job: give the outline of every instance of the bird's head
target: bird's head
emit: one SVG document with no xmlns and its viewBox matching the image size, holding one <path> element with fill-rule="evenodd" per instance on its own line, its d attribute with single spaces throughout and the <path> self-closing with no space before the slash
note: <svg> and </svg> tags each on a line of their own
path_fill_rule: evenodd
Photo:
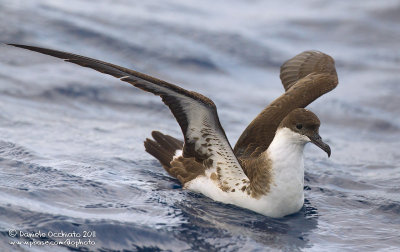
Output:
<svg viewBox="0 0 400 252">
<path fill-rule="evenodd" d="M 319 134 L 320 121 L 318 117 L 312 112 L 306 109 L 302 108 L 297 108 L 292 111 L 283 119 L 278 128 L 286 128 L 290 129 L 292 133 L 292 137 L 294 141 L 299 141 L 300 143 L 304 143 L 311 142 L 323 150 L 328 154 L 329 158 L 331 154 L 331 150 L 329 145 L 323 142 L 321 137 Z"/>
</svg>

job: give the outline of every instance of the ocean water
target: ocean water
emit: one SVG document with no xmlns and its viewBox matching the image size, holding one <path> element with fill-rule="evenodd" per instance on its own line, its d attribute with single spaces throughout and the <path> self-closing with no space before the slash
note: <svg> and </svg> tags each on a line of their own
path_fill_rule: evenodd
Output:
<svg viewBox="0 0 400 252">
<path fill-rule="evenodd" d="M 339 80 L 338 87 L 309 106 L 321 119 L 321 135 L 332 147 L 332 158 L 314 146 L 307 146 L 305 153 L 306 178 L 305 194 L 306 202 L 301 212 L 279 219 L 273 219 L 233 206 L 215 202 L 203 196 L 182 189 L 177 180 L 168 176 L 157 161 L 144 151 L 143 142 L 154 129 L 181 138 L 180 129 L 169 111 L 156 96 L 138 90 L 112 77 L 46 56 L 0 44 L 0 251 L 400 251 L 400 243 L 400 1 L 385 0 L 321 1 L 316 0 L 294 1 L 190 1 L 176 0 L 156 1 L 104 0 L 36 1 L 0 0 L 0 41 L 34 45 L 72 52 L 104 60 L 153 75 L 210 97 L 217 105 L 220 119 L 230 141 L 233 145 L 249 122 L 268 104 L 283 92 L 279 77 L 279 67 L 284 61 L 305 50 L 316 49 L 329 54 L 335 59 Z"/>
</svg>

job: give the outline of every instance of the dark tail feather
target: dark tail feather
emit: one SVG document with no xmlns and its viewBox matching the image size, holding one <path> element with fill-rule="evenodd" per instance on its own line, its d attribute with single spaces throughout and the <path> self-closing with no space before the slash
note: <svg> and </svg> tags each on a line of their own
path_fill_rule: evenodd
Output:
<svg viewBox="0 0 400 252">
<path fill-rule="evenodd" d="M 171 174 L 169 170 L 171 167 L 170 163 L 175 155 L 176 150 L 181 150 L 183 147 L 183 142 L 173 137 L 167 135 L 161 134 L 163 133 L 157 131 L 153 131 L 152 136 L 154 140 L 147 138 L 144 144 L 146 152 L 147 152 L 159 160 L 167 172 Z"/>
</svg>

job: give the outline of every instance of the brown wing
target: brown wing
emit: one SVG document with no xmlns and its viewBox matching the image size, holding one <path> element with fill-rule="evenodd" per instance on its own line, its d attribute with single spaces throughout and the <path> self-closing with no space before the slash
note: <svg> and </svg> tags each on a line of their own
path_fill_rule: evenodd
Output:
<svg viewBox="0 0 400 252">
<path fill-rule="evenodd" d="M 208 98 L 195 92 L 186 90 L 177 86 L 133 70 L 98 60 L 74 54 L 43 48 L 23 45 L 11 44 L 10 45 L 38 52 L 63 59 L 67 61 L 111 75 L 131 84 L 136 87 L 161 97 L 163 102 L 168 106 L 175 117 L 181 128 L 184 138 L 183 157 L 191 160 L 191 162 L 205 163 L 217 170 L 220 180 L 225 181 L 227 186 L 238 182 L 249 181 L 235 156 L 223 129 L 220 124 L 215 104 Z M 219 167 L 221 162 L 225 162 L 230 169 L 226 170 Z M 228 183 L 227 178 L 233 178 Z"/>
<path fill-rule="evenodd" d="M 299 80 L 305 77 L 311 73 L 324 73 L 337 76 L 336 72 L 335 65 L 333 58 L 321 52 L 317 51 L 306 51 L 299 54 L 285 62 L 281 67 L 280 72 L 280 78 L 284 87 L 286 92 L 294 84 Z"/>
<path fill-rule="evenodd" d="M 93 69 L 100 72 L 111 75 L 131 84 L 136 87 L 160 96 L 165 104 L 170 107 L 171 110 L 185 134 L 187 130 L 187 119 L 176 101 L 176 97 L 173 95 L 169 95 L 164 91 L 168 90 L 177 94 L 181 94 L 197 102 L 210 109 L 217 117 L 215 105 L 209 98 L 197 93 L 183 89 L 175 85 L 153 77 L 139 72 L 116 65 L 106 62 L 70 53 L 38 47 L 14 44 L 8 44 L 14 46 L 37 52 L 59 58 L 69 62 Z"/>
<path fill-rule="evenodd" d="M 196 118 L 207 117 L 207 122 L 209 126 L 219 133 L 224 140 L 227 141 L 225 134 L 220 124 L 215 105 L 210 99 L 200 94 L 186 90 L 175 85 L 139 72 L 109 63 L 75 54 L 43 48 L 31 46 L 14 44 L 8 44 L 13 46 L 22 48 L 52 56 L 63 59 L 68 62 L 74 63 L 84 67 L 88 67 L 103 73 L 111 75 L 131 84 L 136 87 L 152 93 L 161 97 L 164 103 L 169 107 L 179 124 L 185 137 L 186 156 L 191 157 L 195 157 L 199 160 L 204 159 L 203 154 L 194 152 L 193 148 L 196 141 L 188 137 L 189 132 L 188 128 L 191 118 Z M 202 126 L 198 125 L 199 129 Z"/>
<path fill-rule="evenodd" d="M 334 61 L 330 56 L 318 51 L 306 51 L 288 60 L 281 67 L 281 72 L 280 76 L 286 92 L 265 108 L 249 125 L 242 134 L 235 146 L 234 151 L 236 156 L 242 158 L 257 156 L 268 148 L 274 137 L 276 130 L 283 118 L 295 108 L 304 108 L 320 96 L 330 91 L 336 87 L 338 82 Z"/>
</svg>

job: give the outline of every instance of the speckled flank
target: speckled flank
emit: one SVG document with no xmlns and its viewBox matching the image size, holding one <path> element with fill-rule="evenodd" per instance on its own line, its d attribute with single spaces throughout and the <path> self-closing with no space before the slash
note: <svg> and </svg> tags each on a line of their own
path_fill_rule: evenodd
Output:
<svg viewBox="0 0 400 252">
<path fill-rule="evenodd" d="M 195 158 L 183 158 L 182 156 L 173 160 L 171 163 L 172 169 L 171 167 L 170 171 L 173 175 L 179 179 L 179 180 L 183 185 L 188 182 L 201 175 L 205 175 L 205 167 L 196 161 Z"/>
<path fill-rule="evenodd" d="M 225 137 L 221 135 L 225 133 L 216 131 L 215 127 L 208 122 L 203 120 L 201 121 L 197 118 L 192 118 L 190 125 L 203 125 L 199 128 L 190 127 L 187 142 L 191 143 L 194 147 L 193 148 L 197 155 L 205 158 L 202 162 L 205 170 L 209 170 L 207 175 L 210 179 L 216 176 L 221 190 L 228 192 L 232 190 L 235 184 L 240 182 L 248 185 L 250 182 L 244 173 L 238 161 L 234 155 L 230 146 Z"/>
<path fill-rule="evenodd" d="M 240 158 L 240 162 L 246 174 L 251 182 L 249 187 L 244 186 L 240 189 L 243 191 L 246 191 L 251 194 L 252 197 L 257 198 L 268 193 L 270 189 L 270 185 L 272 181 L 271 171 L 272 167 L 272 163 L 270 159 L 265 155 L 261 155 L 255 158 L 241 159 Z"/>
</svg>

